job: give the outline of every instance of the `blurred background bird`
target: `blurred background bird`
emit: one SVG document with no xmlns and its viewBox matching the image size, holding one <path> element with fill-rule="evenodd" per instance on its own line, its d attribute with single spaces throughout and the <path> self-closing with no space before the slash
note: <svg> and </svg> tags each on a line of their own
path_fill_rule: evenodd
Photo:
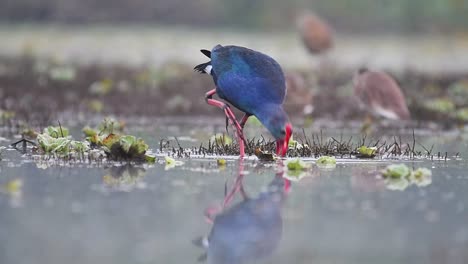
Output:
<svg viewBox="0 0 468 264">
<path fill-rule="evenodd" d="M 410 120 L 410 115 L 403 92 L 402 92 L 400 87 L 392 77 L 384 72 L 378 71 L 372 71 L 365 68 L 360 68 L 355 75 L 353 79 L 354 89 L 354 94 L 358 99 L 362 108 L 363 108 L 370 114 L 392 120 Z M 365 123 L 372 122 L 369 115 Z"/>
<path fill-rule="evenodd" d="M 403 92 L 395 80 L 386 73 L 378 71 L 371 71 L 366 68 L 359 69 L 354 78 L 354 92 L 364 106 L 373 113 L 382 117 L 395 120 L 410 120 L 410 115 Z"/>
<path fill-rule="evenodd" d="M 285 78 L 282 70 L 279 64 L 272 58 L 264 54 L 244 47 L 234 46 L 225 46 L 217 45 L 211 51 L 203 50 L 201 51 L 212 60 L 196 66 L 194 69 L 202 73 L 210 74 L 215 82 L 216 88 L 210 91 L 206 95 L 206 99 L 208 104 L 222 108 L 225 112 L 227 118 L 235 128 L 236 133 L 238 137 L 240 148 L 240 156 L 244 156 L 244 144 L 243 127 L 250 116 L 254 115 L 266 127 L 276 140 L 277 144 L 276 151 L 278 155 L 285 156 L 288 149 L 288 143 L 292 133 L 292 126 L 286 113 L 283 108 L 283 104 L 286 94 Z M 214 94 L 219 94 L 217 95 L 246 114 L 239 123 L 227 104 L 212 98 Z"/>
<path fill-rule="evenodd" d="M 329 50 L 333 47 L 333 34 L 331 28 L 326 21 L 321 18 L 316 14 L 310 11 L 304 11 L 299 14 L 296 21 L 298 30 L 304 44 L 310 53 L 315 54 L 320 54 L 325 52 Z"/>
</svg>

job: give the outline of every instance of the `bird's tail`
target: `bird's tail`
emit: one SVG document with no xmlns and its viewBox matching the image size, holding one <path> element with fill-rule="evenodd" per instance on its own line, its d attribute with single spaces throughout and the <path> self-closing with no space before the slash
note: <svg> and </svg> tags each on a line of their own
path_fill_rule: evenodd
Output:
<svg viewBox="0 0 468 264">
<path fill-rule="evenodd" d="M 198 65 L 194 67 L 194 70 L 203 74 L 203 73 L 210 74 L 211 74 L 212 67 L 211 62 L 205 62 L 207 63 L 203 63 Z"/>
</svg>

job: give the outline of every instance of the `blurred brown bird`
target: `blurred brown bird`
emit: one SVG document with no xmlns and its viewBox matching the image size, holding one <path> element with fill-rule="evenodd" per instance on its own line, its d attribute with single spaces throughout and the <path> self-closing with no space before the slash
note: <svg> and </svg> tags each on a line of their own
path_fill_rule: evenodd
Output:
<svg viewBox="0 0 468 264">
<path fill-rule="evenodd" d="M 330 26 L 322 19 L 308 10 L 299 15 L 297 19 L 297 26 L 300 34 L 304 43 L 307 48 L 311 53 L 316 54 L 322 53 L 330 49 L 333 45 L 333 34 Z"/>
<path fill-rule="evenodd" d="M 410 114 L 403 94 L 399 86 L 394 79 L 384 72 L 371 71 L 366 68 L 361 68 L 354 77 L 354 93 L 364 107 L 373 114 L 389 119 L 398 120 L 410 120 Z"/>
<path fill-rule="evenodd" d="M 313 93 L 311 89 L 310 89 L 304 76 L 299 73 L 295 72 L 289 72 L 285 74 L 285 78 L 287 90 L 288 95 L 284 103 L 286 108 L 295 113 L 301 113 L 306 116 L 312 114 L 314 109 L 313 104 Z"/>
</svg>

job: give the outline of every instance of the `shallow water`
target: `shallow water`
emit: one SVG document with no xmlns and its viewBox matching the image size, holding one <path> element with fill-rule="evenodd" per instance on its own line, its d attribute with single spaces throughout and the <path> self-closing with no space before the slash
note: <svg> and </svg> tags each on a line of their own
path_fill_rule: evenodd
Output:
<svg viewBox="0 0 468 264">
<path fill-rule="evenodd" d="M 280 164 L 263 163 L 253 160 L 228 160 L 226 167 L 219 167 L 214 159 L 185 159 L 183 165 L 166 169 L 162 162 L 151 166 L 116 164 L 52 165 L 30 160 L 14 150 L 4 152 L 0 167 L 0 185 L 15 179 L 21 179 L 23 186 L 18 192 L 0 193 L 0 263 L 196 263 L 206 253 L 207 263 L 468 263 L 468 225 L 466 221 L 468 215 L 468 181 L 466 156 L 446 161 L 417 160 L 404 162 L 412 168 L 426 167 L 432 170 L 432 180 L 422 187 L 413 184 L 402 190 L 395 190 L 378 176 L 380 170 L 393 161 L 347 162 L 339 159 L 336 168 L 325 170 L 314 167 L 299 181 L 293 181 L 289 189 L 285 185 Z M 464 146 L 457 141 L 444 138 L 426 137 L 427 142 L 447 142 L 447 148 L 439 144 L 434 148 L 453 153 Z M 236 180 L 243 185 L 222 210 L 225 194 L 235 190 Z M 193 240 L 209 235 L 207 248 L 196 246 Z M 173 125 L 175 135 L 187 135 L 187 130 Z M 157 141 L 147 132 L 142 134 L 155 147 Z"/>
</svg>

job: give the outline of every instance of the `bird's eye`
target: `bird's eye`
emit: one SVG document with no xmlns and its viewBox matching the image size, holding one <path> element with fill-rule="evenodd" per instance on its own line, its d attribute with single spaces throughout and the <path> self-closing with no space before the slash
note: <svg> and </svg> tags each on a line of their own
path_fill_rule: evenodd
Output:
<svg viewBox="0 0 468 264">
<path fill-rule="evenodd" d="M 286 135 L 286 131 L 285 130 L 281 130 L 281 135 Z"/>
</svg>

